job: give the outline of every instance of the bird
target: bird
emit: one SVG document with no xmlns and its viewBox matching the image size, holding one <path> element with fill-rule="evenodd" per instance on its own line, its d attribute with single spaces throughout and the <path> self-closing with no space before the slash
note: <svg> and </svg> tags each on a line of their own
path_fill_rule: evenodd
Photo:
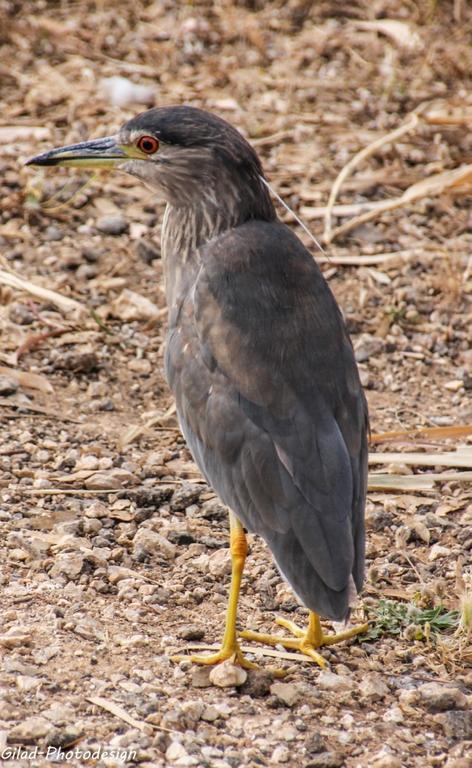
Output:
<svg viewBox="0 0 472 768">
<path fill-rule="evenodd" d="M 168 319 L 165 358 L 166 377 L 175 399 L 180 428 L 196 464 L 229 511 L 231 579 L 223 640 L 217 653 L 184 656 L 199 664 L 216 664 L 226 661 L 246 668 L 256 666 L 243 654 L 239 638 L 296 650 L 322 667 L 327 665 L 320 649 L 367 631 L 366 623 L 330 635 L 322 628 L 321 620 L 346 621 L 363 584 L 365 557 L 364 517 L 367 483 L 368 410 L 349 335 L 340 309 L 314 257 L 292 230 L 278 218 L 260 159 L 252 146 L 234 126 L 215 114 L 190 105 L 154 107 L 128 120 L 115 135 L 52 149 L 28 160 L 27 165 L 117 169 L 138 178 L 166 202 L 161 237 Z M 238 630 L 238 600 L 247 551 L 246 531 L 259 535 L 267 543 L 280 573 L 308 612 L 307 628 L 281 618 L 276 621 L 293 636 Z"/>
</svg>

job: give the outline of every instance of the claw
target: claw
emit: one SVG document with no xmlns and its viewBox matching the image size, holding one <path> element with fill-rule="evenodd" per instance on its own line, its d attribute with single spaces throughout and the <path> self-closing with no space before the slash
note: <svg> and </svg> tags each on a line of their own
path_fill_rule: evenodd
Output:
<svg viewBox="0 0 472 768">
<path fill-rule="evenodd" d="M 326 661 L 316 649 L 347 640 L 368 630 L 368 624 L 363 624 L 333 635 L 325 635 L 322 630 L 319 618 L 315 613 L 310 612 L 308 629 L 304 630 L 292 621 L 280 618 L 275 619 L 277 624 L 285 628 L 296 637 L 290 638 L 282 636 L 259 633 L 248 630 L 239 633 L 240 638 L 273 646 L 280 645 L 287 649 L 297 650 L 313 659 L 322 669 L 328 665 Z"/>
</svg>

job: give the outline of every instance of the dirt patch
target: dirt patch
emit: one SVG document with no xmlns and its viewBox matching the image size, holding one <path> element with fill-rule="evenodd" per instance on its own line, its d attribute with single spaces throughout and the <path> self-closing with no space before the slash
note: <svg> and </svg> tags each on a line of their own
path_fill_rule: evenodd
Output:
<svg viewBox="0 0 472 768">
<path fill-rule="evenodd" d="M 227 514 L 194 466 L 176 424 L 161 361 L 166 322 L 159 240 L 163 208 L 150 192 L 126 176 L 102 176 L 88 182 L 83 173 L 22 169 L 21 160 L 51 146 L 107 134 L 147 105 L 185 102 L 212 109 L 238 126 L 257 147 L 271 183 L 321 238 L 326 204 L 335 177 L 354 155 L 427 108 L 431 119 L 376 149 L 344 180 L 333 209 L 332 230 L 383 201 L 398 199 L 415 184 L 472 163 L 471 114 L 472 12 L 464 3 L 334 2 L 119 3 L 94 3 L 0 3 L 1 155 L 0 269 L 41 288 L 34 296 L 4 279 L 0 285 L 0 416 L 2 427 L 0 454 L 1 600 L 0 742 L 6 765 L 70 764 L 227 767 L 272 765 L 365 768 L 444 766 L 466 768 L 472 740 L 470 646 L 455 613 L 441 623 L 428 610 L 460 611 L 470 575 L 472 489 L 461 474 L 470 470 L 471 437 L 412 436 L 371 447 L 375 451 L 460 452 L 462 463 L 439 459 L 436 467 L 392 461 L 382 473 L 411 480 L 410 490 L 370 491 L 368 505 L 367 581 L 356 620 L 384 611 L 376 638 L 324 650 L 330 672 L 301 662 L 285 682 L 274 682 L 267 672 L 252 673 L 243 687 L 210 687 L 206 672 L 168 659 L 178 649 L 220 640 L 229 579 Z M 368 398 L 373 433 L 472 423 L 471 341 L 472 233 L 470 178 L 425 193 L 337 234 L 322 267 L 347 317 Z M 260 540 L 252 536 L 240 607 L 240 626 L 272 631 L 275 614 L 304 623 L 306 618 Z M 66 306 L 40 292 L 44 287 L 81 304 Z M 448 475 L 428 486 L 428 475 Z M 265 671 L 275 660 L 262 656 Z"/>
</svg>

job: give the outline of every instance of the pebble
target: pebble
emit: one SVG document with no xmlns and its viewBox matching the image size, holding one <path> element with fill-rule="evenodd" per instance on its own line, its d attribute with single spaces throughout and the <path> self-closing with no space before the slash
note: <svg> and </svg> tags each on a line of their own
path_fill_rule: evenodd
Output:
<svg viewBox="0 0 472 768">
<path fill-rule="evenodd" d="M 103 518 L 108 517 L 109 511 L 107 506 L 103 502 L 95 501 L 88 506 L 85 512 L 85 516 L 91 518 Z"/>
<path fill-rule="evenodd" d="M 256 669 L 250 671 L 246 682 L 241 690 L 241 692 L 254 698 L 262 698 L 268 696 L 273 679 L 273 675 L 268 671 L 261 669 Z"/>
<path fill-rule="evenodd" d="M 343 757 L 337 753 L 331 752 L 324 752 L 310 758 L 309 762 L 305 764 L 305 768 L 341 768 L 344 766 L 345 762 Z"/>
<path fill-rule="evenodd" d="M 402 763 L 400 759 L 393 755 L 382 752 L 373 757 L 372 768 L 402 768 Z"/>
<path fill-rule="evenodd" d="M 24 719 L 20 724 L 13 727 L 8 734 L 8 738 L 10 742 L 18 742 L 27 744 L 32 743 L 48 734 L 52 729 L 51 723 L 43 717 L 39 716 L 35 716 Z"/>
<path fill-rule="evenodd" d="M 76 717 L 76 712 L 72 706 L 66 703 L 58 702 L 52 704 L 47 710 L 43 710 L 42 715 L 52 722 L 56 725 L 60 725 L 66 722 L 73 721 Z"/>
<path fill-rule="evenodd" d="M 59 241 L 63 239 L 64 235 L 61 229 L 53 225 L 47 227 L 44 233 L 44 239 L 47 241 Z"/>
<path fill-rule="evenodd" d="M 392 706 L 392 707 L 386 710 L 384 714 L 384 721 L 389 722 L 400 723 L 404 721 L 404 715 L 399 707 Z"/>
<path fill-rule="evenodd" d="M 167 560 L 173 560 L 176 555 L 176 546 L 167 540 L 165 537 L 149 528 L 141 527 L 135 534 L 133 542 L 133 557 L 136 561 L 140 562 L 153 555 L 158 555 Z"/>
<path fill-rule="evenodd" d="M 54 361 L 54 368 L 59 369 L 63 369 L 71 371 L 75 373 L 81 373 L 88 374 L 97 370 L 99 366 L 99 361 L 95 351 L 72 351 L 64 353 Z"/>
<path fill-rule="evenodd" d="M 318 676 L 317 683 L 318 687 L 330 691 L 351 691 L 354 685 L 354 681 L 348 677 L 343 675 L 338 675 L 328 670 L 322 670 Z"/>
<path fill-rule="evenodd" d="M 384 343 L 381 339 L 364 332 L 354 344 L 355 356 L 357 362 L 360 363 L 367 361 L 372 356 L 376 356 L 383 351 Z"/>
<path fill-rule="evenodd" d="M 169 746 L 166 751 L 166 760 L 171 763 L 188 756 L 188 752 L 180 742 L 172 742 Z"/>
<path fill-rule="evenodd" d="M 271 757 L 271 761 L 278 764 L 283 763 L 287 763 L 290 759 L 291 753 L 288 747 L 282 745 L 276 747 L 273 752 Z"/>
<path fill-rule="evenodd" d="M 124 233 L 128 230 L 128 222 L 122 215 L 107 215 L 99 218 L 96 223 L 96 226 L 99 231 L 105 234 L 115 235 L 120 235 Z"/>
<path fill-rule="evenodd" d="M 191 701 L 182 703 L 181 710 L 186 720 L 190 721 L 190 724 L 194 724 L 200 720 L 206 708 L 204 702 L 198 700 L 196 701 Z"/>
<path fill-rule="evenodd" d="M 112 489 L 117 490 L 128 485 L 135 485 L 138 481 L 135 475 L 128 471 L 122 468 L 114 468 L 108 471 L 100 471 L 95 473 L 89 477 L 84 479 L 84 485 L 89 490 L 105 490 Z"/>
<path fill-rule="evenodd" d="M 447 737 L 459 741 L 468 741 L 472 740 L 472 709 L 466 710 L 451 710 L 436 716 L 437 719 L 441 724 Z"/>
<path fill-rule="evenodd" d="M 421 685 L 415 690 L 405 691 L 401 692 L 399 698 L 400 704 L 413 705 L 424 705 L 429 711 L 442 711 L 454 709 L 464 709 L 467 705 L 467 698 L 458 687 L 451 686 L 432 682 Z"/>
<path fill-rule="evenodd" d="M 192 624 L 193 625 L 185 625 L 180 628 L 178 632 L 178 635 L 181 639 L 189 641 L 199 641 L 203 639 L 205 633 L 202 628 Z"/>
<path fill-rule="evenodd" d="M 18 389 L 18 383 L 11 378 L 4 375 L 0 375 L 0 396 L 8 396 L 14 394 Z"/>
<path fill-rule="evenodd" d="M 201 719 L 207 722 L 213 722 L 217 720 L 220 716 L 220 712 L 216 708 L 216 707 L 212 705 L 208 705 L 204 707 L 204 708 L 201 714 Z"/>
<path fill-rule="evenodd" d="M 54 564 L 49 573 L 50 577 L 53 578 L 64 574 L 69 579 L 74 579 L 78 577 L 82 570 L 85 558 L 81 554 L 74 552 L 70 553 L 62 553 L 57 556 Z"/>
<path fill-rule="evenodd" d="M 89 470 L 93 471 L 99 469 L 99 458 L 93 454 L 89 454 L 80 457 L 75 464 L 74 471 L 83 470 Z"/>
<path fill-rule="evenodd" d="M 224 688 L 228 687 L 241 686 L 246 682 L 248 676 L 246 670 L 232 663 L 231 659 L 228 659 L 212 668 L 209 675 L 210 682 L 218 687 Z"/>
<path fill-rule="evenodd" d="M 127 78 L 117 75 L 109 77 L 102 78 L 99 83 L 101 92 L 114 107 L 124 108 L 133 103 L 145 104 L 149 106 L 154 103 L 155 93 L 154 85 L 142 84 L 136 83 Z"/>
<path fill-rule="evenodd" d="M 291 742 L 296 740 L 298 735 L 298 731 L 293 726 L 289 725 L 285 725 L 278 728 L 277 731 L 277 735 L 278 739 L 285 741 Z"/>
<path fill-rule="evenodd" d="M 159 317 L 160 311 L 156 304 L 146 297 L 128 289 L 124 289 L 118 297 L 111 302 L 109 306 L 110 312 L 113 316 L 125 322 L 131 322 L 135 320 L 153 320 Z"/>
<path fill-rule="evenodd" d="M 211 687 L 210 675 L 211 669 L 208 667 L 203 666 L 201 667 L 193 667 L 192 672 L 191 683 L 193 687 L 198 688 L 204 688 Z"/>
<path fill-rule="evenodd" d="M 38 688 L 44 683 L 44 679 L 39 677 L 35 677 L 27 675 L 17 675 L 15 682 L 17 687 L 20 692 L 27 693 L 33 691 Z"/>
<path fill-rule="evenodd" d="M 381 677 L 375 674 L 371 674 L 366 676 L 360 683 L 359 690 L 362 698 L 370 702 L 382 701 L 389 693 L 389 689 Z"/>
<path fill-rule="evenodd" d="M 80 738 L 83 732 L 78 726 L 68 725 L 60 728 L 54 727 L 47 735 L 45 741 L 46 746 L 65 748 L 72 744 L 76 743 Z"/>
<path fill-rule="evenodd" d="M 449 381 L 444 384 L 444 387 L 448 390 L 453 392 L 457 392 L 461 390 L 463 388 L 464 384 L 463 380 L 459 379 L 455 379 Z"/>
<path fill-rule="evenodd" d="M 8 631 L 0 636 L 0 646 L 10 649 L 30 644 L 32 639 L 32 634 L 28 629 L 20 627 L 11 627 Z"/>
<path fill-rule="evenodd" d="M 451 553 L 450 548 L 443 546 L 438 543 L 434 543 L 430 549 L 428 559 L 431 561 L 435 561 L 441 558 L 448 557 Z"/>
<path fill-rule="evenodd" d="M 299 701 L 301 694 L 299 686 L 290 683 L 276 682 L 270 686 L 270 693 L 273 695 L 287 707 L 292 707 Z"/>
<path fill-rule="evenodd" d="M 308 754 L 314 754 L 324 752 L 326 751 L 326 746 L 322 736 L 319 732 L 314 732 L 308 736 L 305 743 L 305 749 Z"/>
<path fill-rule="evenodd" d="M 216 577 L 220 577 L 227 575 L 231 572 L 231 562 L 230 553 L 228 548 L 221 548 L 208 557 L 208 566 L 210 574 Z"/>
</svg>

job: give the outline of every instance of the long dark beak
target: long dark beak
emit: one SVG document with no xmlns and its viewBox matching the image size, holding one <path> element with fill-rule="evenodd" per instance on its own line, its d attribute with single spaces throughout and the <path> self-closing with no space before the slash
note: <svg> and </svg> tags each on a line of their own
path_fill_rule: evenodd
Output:
<svg viewBox="0 0 472 768">
<path fill-rule="evenodd" d="M 83 168 L 112 168 L 131 157 L 117 144 L 115 136 L 105 138 L 97 139 L 54 149 L 36 156 L 26 161 L 25 165 L 78 167 Z"/>
</svg>

